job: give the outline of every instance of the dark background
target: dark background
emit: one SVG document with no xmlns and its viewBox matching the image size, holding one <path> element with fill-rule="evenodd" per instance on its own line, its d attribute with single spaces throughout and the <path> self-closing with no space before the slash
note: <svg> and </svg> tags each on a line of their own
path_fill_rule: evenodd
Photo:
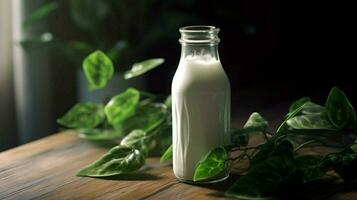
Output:
<svg viewBox="0 0 357 200">
<path fill-rule="evenodd" d="M 290 103 L 300 97 L 309 96 L 316 102 L 323 104 L 331 88 L 336 85 L 345 92 L 355 106 L 357 97 L 353 89 L 356 81 L 354 70 L 356 64 L 352 42 L 353 16 L 349 10 L 353 6 L 324 2 L 291 2 L 282 8 L 280 0 L 237 0 L 233 1 L 225 0 L 218 1 L 208 0 L 124 0 L 120 1 L 112 0 L 95 1 L 91 0 L 70 0 L 68 1 L 59 1 L 59 8 L 46 19 L 48 29 L 54 36 L 54 42 L 46 45 L 50 46 L 52 74 L 54 114 L 57 118 L 77 102 L 76 75 L 84 57 L 97 48 L 108 53 L 114 47 L 125 46 L 116 50 L 119 56 L 114 61 L 117 71 L 121 72 L 129 68 L 132 63 L 152 57 L 162 57 L 166 60 L 164 64 L 145 75 L 147 79 L 147 91 L 169 95 L 172 79 L 178 63 L 180 54 L 179 34 L 178 29 L 183 26 L 192 25 L 213 25 L 221 28 L 219 50 L 222 64 L 231 82 L 232 94 L 232 116 L 236 119 L 246 119 L 252 111 L 259 111 L 270 120 L 280 119 L 287 111 Z M 91 48 L 79 48 L 72 44 L 77 41 L 85 43 Z M 281 37 L 281 23 L 285 28 Z M 58 126 L 53 122 L 54 131 Z M 31 47 L 27 51 L 33 51 L 36 49 Z M 283 37 L 284 45 L 280 45 Z"/>
</svg>

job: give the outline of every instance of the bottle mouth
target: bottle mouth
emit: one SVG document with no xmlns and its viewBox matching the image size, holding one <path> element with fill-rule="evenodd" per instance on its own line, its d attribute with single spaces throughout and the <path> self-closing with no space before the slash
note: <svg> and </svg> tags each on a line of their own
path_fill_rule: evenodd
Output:
<svg viewBox="0 0 357 200">
<path fill-rule="evenodd" d="M 179 30 L 181 34 L 181 38 L 179 40 L 180 43 L 183 44 L 218 44 L 220 40 L 218 37 L 218 32 L 219 34 L 220 29 L 214 26 L 198 25 L 194 26 L 188 26 L 180 28 Z"/>
</svg>

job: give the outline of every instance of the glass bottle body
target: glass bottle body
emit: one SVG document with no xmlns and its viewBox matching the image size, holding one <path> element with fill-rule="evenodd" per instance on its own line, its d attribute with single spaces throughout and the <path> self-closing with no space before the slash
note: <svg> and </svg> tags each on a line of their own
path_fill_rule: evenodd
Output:
<svg viewBox="0 0 357 200">
<path fill-rule="evenodd" d="M 217 47 L 219 42 L 215 43 L 213 39 L 209 38 L 208 40 L 200 43 L 180 41 L 182 45 L 181 58 L 172 83 L 172 107 L 173 129 L 173 162 L 174 174 L 179 180 L 187 182 L 192 182 L 196 166 L 201 159 L 211 150 L 216 147 L 226 145 L 230 143 L 230 84 L 219 59 Z M 229 175 L 227 170 L 205 182 L 213 182 L 224 179 Z M 181 34 L 187 34 L 182 31 Z"/>
</svg>

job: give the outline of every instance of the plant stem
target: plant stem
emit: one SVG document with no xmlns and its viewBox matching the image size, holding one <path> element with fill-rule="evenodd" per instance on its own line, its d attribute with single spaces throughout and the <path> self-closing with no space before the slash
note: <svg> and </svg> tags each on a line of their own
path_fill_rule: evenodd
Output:
<svg viewBox="0 0 357 200">
<path fill-rule="evenodd" d="M 303 143 L 299 145 L 299 146 L 294 149 L 294 152 L 296 152 L 302 148 L 306 145 L 309 144 L 316 142 L 316 140 L 310 140 L 308 141 Z"/>
</svg>

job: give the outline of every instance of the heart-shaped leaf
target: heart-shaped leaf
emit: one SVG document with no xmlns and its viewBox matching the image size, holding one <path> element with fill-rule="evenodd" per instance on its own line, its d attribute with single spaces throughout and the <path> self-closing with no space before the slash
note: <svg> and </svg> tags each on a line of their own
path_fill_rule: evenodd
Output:
<svg viewBox="0 0 357 200">
<path fill-rule="evenodd" d="M 64 114 L 61 118 L 57 119 L 57 123 L 69 128 L 79 128 L 90 129 L 95 127 L 101 123 L 105 118 L 104 112 L 103 109 L 103 105 L 98 104 L 89 102 L 87 103 L 79 103 L 73 106 L 68 112 Z"/>
<path fill-rule="evenodd" d="M 109 81 L 113 76 L 114 72 L 114 68 L 112 62 L 109 57 L 99 50 L 97 50 L 86 57 L 83 62 L 83 68 L 87 81 L 89 90 L 97 90 L 102 88 L 106 86 Z"/>
<path fill-rule="evenodd" d="M 120 144 L 120 145 L 131 146 L 136 149 L 138 149 L 146 155 L 148 154 L 148 144 L 151 138 L 147 137 L 147 133 L 145 131 L 138 129 L 130 132 L 127 136 L 123 138 Z"/>
<path fill-rule="evenodd" d="M 336 87 L 333 87 L 330 92 L 326 102 L 326 108 L 328 116 L 330 120 L 335 127 L 343 129 L 343 128 L 352 129 L 357 127 L 357 123 L 356 116 L 354 109 L 352 105 L 349 101 L 346 96 L 341 90 Z"/>
<path fill-rule="evenodd" d="M 89 165 L 78 172 L 77 176 L 101 177 L 104 177 L 128 173 L 138 169 L 145 164 L 145 156 L 138 150 L 132 147 L 120 145 L 115 147 L 114 147 L 95 162 Z"/>
<path fill-rule="evenodd" d="M 131 117 L 135 114 L 136 107 L 139 101 L 140 96 L 140 92 L 137 90 L 133 88 L 129 88 L 124 92 L 117 95 L 112 98 L 105 107 L 104 110 L 108 120 L 111 125 L 116 128 L 121 127 L 123 121 Z"/>
<path fill-rule="evenodd" d="M 337 129 L 333 126 L 325 115 L 315 114 L 310 114 L 306 115 L 302 115 L 296 116 L 288 120 L 287 123 L 291 128 L 296 129 L 301 129 L 320 130 L 335 130 Z"/>
<path fill-rule="evenodd" d="M 221 173 L 227 170 L 227 164 L 228 154 L 225 149 L 224 147 L 219 147 L 210 151 L 198 164 L 195 171 L 193 179 L 195 181 L 200 181 L 215 177 L 216 176 Z"/>
</svg>

